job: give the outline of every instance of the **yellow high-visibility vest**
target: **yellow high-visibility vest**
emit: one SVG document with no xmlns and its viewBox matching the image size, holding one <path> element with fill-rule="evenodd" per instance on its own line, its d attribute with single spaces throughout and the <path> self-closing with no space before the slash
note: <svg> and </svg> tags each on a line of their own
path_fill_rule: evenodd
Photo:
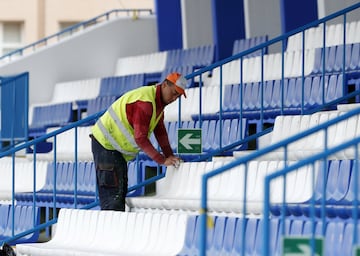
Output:
<svg viewBox="0 0 360 256">
<path fill-rule="evenodd" d="M 155 102 L 156 92 L 156 86 L 144 86 L 126 93 L 112 104 L 91 129 L 93 135 L 100 144 L 105 148 L 109 150 L 116 150 L 122 153 L 123 156 L 126 161 L 132 160 L 140 150 L 134 139 L 134 130 L 129 123 L 126 114 L 126 105 L 139 101 L 149 102 L 152 104 L 153 110 L 148 133 L 148 138 L 149 138 L 163 114 L 162 112 L 156 119 L 156 106 Z"/>
</svg>

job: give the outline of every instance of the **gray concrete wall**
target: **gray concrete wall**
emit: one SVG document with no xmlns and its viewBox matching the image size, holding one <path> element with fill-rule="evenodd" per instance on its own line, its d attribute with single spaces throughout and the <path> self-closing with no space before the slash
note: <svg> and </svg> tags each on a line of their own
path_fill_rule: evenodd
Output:
<svg viewBox="0 0 360 256">
<path fill-rule="evenodd" d="M 30 104 L 35 103 L 48 102 L 52 96 L 54 85 L 59 82 L 96 78 L 113 75 L 115 71 L 116 60 L 120 57 L 130 56 L 150 53 L 158 51 L 158 46 L 156 22 L 155 16 L 143 17 L 138 19 L 124 18 L 115 19 L 95 26 L 77 34 L 71 37 L 66 38 L 59 42 L 40 49 L 35 52 L 15 60 L 8 64 L 0 66 L 0 76 L 10 75 L 25 72 L 29 72 L 30 76 L 29 86 L 30 84 L 29 98 Z"/>
<path fill-rule="evenodd" d="M 211 1 L 207 0 L 181 0 L 182 18 L 183 45 L 183 49 L 184 48 L 198 47 L 197 46 L 213 44 L 212 17 Z"/>
</svg>

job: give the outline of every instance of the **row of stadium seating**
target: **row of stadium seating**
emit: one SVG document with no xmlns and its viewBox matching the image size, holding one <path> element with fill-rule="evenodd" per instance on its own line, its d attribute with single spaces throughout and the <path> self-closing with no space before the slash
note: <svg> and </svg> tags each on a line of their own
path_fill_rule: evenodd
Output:
<svg viewBox="0 0 360 256">
<path fill-rule="evenodd" d="M 266 81 L 263 86 L 260 82 L 246 83 L 242 86 L 238 84 L 230 85 L 225 86 L 223 105 L 224 116 L 232 116 L 238 114 L 240 110 L 240 102 L 242 102 L 243 117 L 250 119 L 259 119 L 262 110 L 263 118 L 270 119 L 282 114 L 299 114 L 307 110 L 323 105 L 323 82 L 325 90 L 324 93 L 326 103 L 334 100 L 345 95 L 343 84 L 343 77 L 341 74 L 322 77 L 324 76 L 306 76 L 303 82 L 302 78 L 296 78 L 284 79 L 283 86 L 281 80 L 274 80 Z M 243 101 L 240 100 L 240 87 L 242 89 Z M 284 99 L 282 104 L 282 91 L 284 94 Z M 305 90 L 302 92 L 302 87 Z M 304 82 L 304 87 L 302 86 Z"/>
<path fill-rule="evenodd" d="M 327 147 L 333 147 L 355 138 L 359 135 L 359 129 L 360 121 L 358 116 L 353 117 L 339 122 L 329 127 L 325 135 L 324 131 L 319 131 L 309 136 L 304 137 L 289 145 L 287 149 L 287 158 L 290 160 L 300 160 L 310 156 L 316 153 L 322 152 Z M 335 110 L 333 111 L 323 111 L 308 115 L 291 115 L 277 116 L 275 120 L 273 130 L 270 134 L 269 145 L 275 144 L 288 138 L 293 135 L 298 134 L 308 129 L 315 127 L 320 124 L 340 116 L 346 112 L 342 110 Z M 355 153 L 354 149 L 348 149 L 336 153 L 330 156 L 331 159 L 354 159 L 357 157 Z M 284 155 L 284 149 L 277 149 L 263 156 L 262 159 L 274 160 L 277 159 L 283 159 Z M 242 156 L 241 152 L 234 151 L 234 156 Z M 327 144 L 325 146 L 325 140 Z"/>
<path fill-rule="evenodd" d="M 343 23 L 336 23 L 336 24 L 325 25 L 325 47 L 328 47 L 343 44 L 344 36 L 344 28 Z M 323 47 L 324 25 L 319 26 L 310 28 L 304 31 L 305 49 L 310 49 L 319 48 Z M 360 21 L 346 22 L 346 31 L 345 35 L 346 40 L 346 44 L 358 43 L 360 42 L 360 38 L 359 34 L 360 30 Z M 303 33 L 301 32 L 289 37 L 287 44 L 286 50 L 289 51 L 299 50 L 303 48 L 302 46 L 303 38 Z"/>
<path fill-rule="evenodd" d="M 282 85 L 280 80 L 270 80 L 265 83 L 262 89 L 261 82 L 245 83 L 242 87 L 244 100 L 242 102 L 243 116 L 250 119 L 259 119 L 261 110 L 263 110 L 264 118 L 272 118 L 279 114 L 282 106 L 281 101 Z M 344 95 L 343 78 L 343 74 L 324 76 L 306 76 L 304 82 L 304 103 L 303 110 L 316 107 L 323 104 L 322 93 L 323 78 L 325 81 L 325 102 L 329 102 L 336 99 Z M 35 107 L 32 114 L 33 120 L 32 124 L 29 128 L 29 135 L 35 137 L 44 134 L 47 128 L 51 127 L 62 126 L 71 122 L 74 120 L 72 103 L 68 102 Z M 127 83 L 126 81 L 133 78 L 138 78 L 138 75 L 129 77 L 120 77 L 104 78 L 101 82 L 100 92 L 101 96 L 86 101 L 86 114 L 91 115 L 103 110 L 110 106 L 112 102 L 118 98 L 123 93 L 131 89 L 129 86 L 135 85 L 137 83 Z M 301 112 L 302 94 L 302 78 L 296 78 L 284 79 L 284 98 L 283 113 L 295 114 Z M 226 117 L 235 117 L 240 110 L 240 84 L 226 85 L 224 91 L 223 109 Z M 191 88 L 187 90 L 188 99 L 183 102 L 185 104 L 182 116 L 185 120 L 190 119 L 197 120 L 198 116 L 199 88 Z M 204 103 L 202 109 L 204 117 L 209 118 L 213 115 L 219 112 L 219 101 L 210 101 L 211 103 Z M 210 99 L 219 95 L 219 89 L 205 87 L 201 89 L 205 98 Z M 178 117 L 177 108 L 177 104 L 171 104 L 171 110 L 166 109 L 166 119 L 175 121 Z M 263 89 L 263 98 L 260 96 Z M 195 107 L 186 107 L 190 104 Z M 115 91 L 120 94 L 114 95 Z"/>
<path fill-rule="evenodd" d="M 176 255 L 182 248 L 186 231 L 187 215 L 183 214 L 155 213 L 156 214 L 110 211 L 85 210 L 71 209 L 61 209 L 59 215 L 56 232 L 53 239 L 45 243 L 18 244 L 16 247 L 17 255 L 50 255 L 54 256 L 75 255 L 163 255 Z"/>
<path fill-rule="evenodd" d="M 123 212 L 68 209 L 61 209 L 57 226 L 57 232 L 52 240 L 43 244 L 35 243 L 17 245 L 17 255 L 71 255 L 99 255 L 182 255 L 195 255 L 199 252 L 200 216 L 181 213 L 157 212 Z M 354 231 L 354 224 L 351 220 L 327 219 L 325 224 L 321 219 L 311 219 L 295 218 L 287 219 L 283 222 L 280 218 L 270 218 L 270 239 L 269 244 L 272 255 L 283 255 L 283 240 L 281 236 L 285 235 L 290 238 L 298 238 L 302 236 L 310 237 L 314 229 L 316 237 L 324 235 L 323 245 L 324 255 L 353 255 L 352 243 Z M 208 218 L 209 223 L 207 237 L 206 255 L 245 255 L 261 255 L 263 248 L 263 220 L 258 218 L 222 216 L 215 215 Z M 244 229 L 246 240 L 241 238 Z M 116 236 L 116 243 L 113 242 Z"/>
<path fill-rule="evenodd" d="M 14 205 L 14 208 L 8 204 L 0 205 L 0 240 L 2 240 L 27 231 L 35 226 L 40 224 L 40 208 L 38 207 L 19 205 Z M 36 231 L 21 238 L 16 243 L 33 242 L 37 242 L 39 237 L 40 231 Z M 12 216 L 14 216 L 14 222 L 12 222 Z M 15 244 L 13 241 L 11 245 Z M 13 214 L 13 209 L 15 210 Z"/>
<path fill-rule="evenodd" d="M 204 86 L 218 86 L 221 84 L 225 85 L 255 82 L 274 80 L 282 79 L 282 57 L 284 60 L 284 78 L 293 78 L 302 77 L 304 67 L 304 75 L 307 76 L 318 74 L 322 74 L 323 66 L 323 60 L 325 57 L 325 70 L 324 74 L 329 75 L 338 73 L 342 71 L 344 64 L 346 72 L 357 71 L 360 69 L 360 42 L 357 43 L 346 45 L 345 50 L 345 63 L 343 63 L 344 47 L 340 45 L 328 47 L 323 51 L 322 48 L 308 49 L 305 52 L 304 64 L 303 66 L 302 50 L 284 52 L 284 56 L 280 53 L 273 53 L 264 55 L 263 59 L 259 56 L 243 59 L 242 61 L 238 59 L 227 63 L 222 66 L 222 75 L 220 80 L 220 68 L 215 68 L 212 72 L 212 77 L 204 80 Z M 242 63 L 242 72 L 240 72 L 241 68 Z"/>
<path fill-rule="evenodd" d="M 354 224 L 351 220 L 333 219 L 326 219 L 325 228 L 325 232 L 323 235 L 323 223 L 321 219 L 314 219 L 313 223 L 311 219 L 297 218 L 290 218 L 282 222 L 280 218 L 270 218 L 270 240 L 269 242 L 271 255 L 283 255 L 284 242 L 283 237 L 284 235 L 290 238 L 311 237 L 313 228 L 315 231 L 315 238 L 324 235 L 323 246 L 323 255 L 353 255 L 352 243 L 354 228 Z M 263 251 L 263 220 L 258 218 L 250 217 L 245 218 L 228 216 L 212 216 L 213 222 L 213 226 L 208 227 L 207 240 L 206 255 L 260 255 Z M 199 232 L 200 218 L 197 216 L 190 216 L 187 223 L 186 236 L 183 249 L 178 255 L 184 256 L 187 255 L 196 255 L 199 251 Z M 245 239 L 243 240 L 242 234 L 243 228 L 245 231 Z M 281 229 L 284 224 L 284 230 Z"/>
<path fill-rule="evenodd" d="M 248 124 L 245 118 L 240 121 L 239 117 L 232 117 L 230 118 L 224 119 L 220 122 L 218 119 L 198 121 L 189 120 L 181 122 L 180 124 L 176 121 L 166 121 L 165 124 L 170 140 L 173 151 L 177 153 L 177 128 L 189 129 L 194 128 L 202 128 L 202 140 L 203 152 L 212 152 L 220 149 L 240 139 L 244 138 L 248 132 Z M 77 154 L 78 161 L 92 161 L 91 142 L 89 135 L 91 132 L 91 126 L 83 126 L 68 130 L 58 135 L 56 141 L 56 155 L 57 161 L 75 161 L 75 154 Z M 54 161 L 54 139 L 51 138 L 46 142 L 52 144 L 52 147 L 42 153 L 38 152 L 36 156 L 37 160 Z M 153 134 L 150 138 L 154 146 L 157 147 L 157 142 Z M 231 150 L 227 153 L 230 153 L 235 150 L 244 149 L 248 146 L 245 144 L 240 147 Z M 25 155 L 30 160 L 34 158 L 33 152 Z M 75 133 L 76 131 L 78 145 L 75 153 Z M 143 154 L 140 154 L 140 159 L 150 159 Z M 47 129 L 47 132 L 55 131 L 58 127 Z"/>
<path fill-rule="evenodd" d="M 110 102 L 120 96 L 127 91 L 142 85 L 145 83 L 145 73 L 140 74 L 119 76 L 89 80 L 68 82 L 56 84 L 52 101 L 47 105 L 33 106 L 30 116 L 31 123 L 29 129 L 29 137 L 36 137 L 44 134 L 46 128 L 67 124 L 77 119 L 82 119 L 82 112 L 87 112 L 88 104 L 90 108 L 87 115 L 100 111 L 109 106 Z M 286 102 L 291 102 L 298 106 L 300 105 L 299 94 L 301 79 L 293 87 L 290 82 L 301 77 L 301 51 L 285 53 L 285 80 L 284 85 L 289 79 L 289 91 L 285 87 L 285 92 L 289 98 Z M 264 55 L 264 62 L 269 64 L 264 67 L 266 84 L 274 82 L 276 89 L 280 89 L 278 84 L 281 77 L 281 66 L 273 63 L 281 64 L 281 54 L 272 54 Z M 341 71 L 343 64 L 343 46 L 333 46 L 326 48 L 326 62 L 325 66 L 327 74 Z M 345 46 L 346 48 L 345 69 L 348 71 L 355 71 L 360 69 L 360 43 Z M 223 66 L 224 78 L 221 84 L 239 86 L 241 76 L 237 75 L 240 68 L 240 61 L 233 61 Z M 322 57 L 323 51 L 319 48 L 310 52 L 313 54 L 307 63 L 311 64 L 305 71 L 306 78 L 312 74 L 317 74 L 322 72 Z M 253 76 L 254 74 L 258 76 L 262 72 L 255 72 L 261 70 L 261 59 L 259 56 L 250 58 L 244 60 L 244 76 Z M 259 108 L 259 93 L 251 93 L 249 106 L 245 106 L 244 111 L 253 111 L 252 106 L 255 106 L 256 112 L 254 116 L 258 116 Z M 275 100 L 275 110 L 273 110 L 273 104 L 263 103 L 272 107 L 271 113 L 280 107 L 276 105 L 280 97 L 279 91 L 275 89 L 275 93 L 267 91 L 272 89 L 267 87 L 265 97 L 278 96 Z M 213 73 L 210 81 L 204 81 L 204 84 L 210 86 L 219 85 L 219 69 L 215 69 Z M 259 92 L 260 78 L 243 77 L 243 83 L 248 84 L 252 84 Z M 313 95 L 309 94 L 309 86 L 305 78 L 305 102 L 308 98 L 312 99 Z M 214 104 L 209 110 L 205 109 L 204 113 L 215 113 L 219 111 Z M 168 72 L 176 70 L 176 68 L 171 67 L 166 69 L 166 73 L 162 72 L 161 79 L 164 79 Z M 337 86 L 335 93 L 342 94 L 341 87 Z M 312 91 L 320 93 L 314 96 L 317 100 L 321 94 L 321 90 Z M 76 117 L 72 114 L 74 109 L 77 109 L 78 113 Z M 192 66 L 181 66 L 187 68 L 187 72 L 193 72 L 188 68 Z M 167 120 L 174 120 L 175 115 L 174 114 Z M 199 100 L 196 93 L 195 99 L 191 99 L 193 105 L 193 100 Z M 326 98 L 332 98 L 339 95 L 331 95 Z M 67 90 L 71 88 L 72 93 L 70 95 Z M 112 96 L 112 98 L 103 98 L 103 96 Z M 244 89 L 244 95 L 249 96 L 246 92 Z M 320 80 L 314 78 L 315 83 Z M 278 71 L 273 71 L 275 66 Z M 286 77 L 294 77 L 293 80 Z M 320 82 L 315 86 L 321 86 Z M 211 95 L 217 96 L 211 91 Z M 235 104 L 239 104 L 235 98 Z M 190 98 L 193 93 L 189 92 Z M 231 95 L 237 97 L 236 93 Z M 311 97 L 306 97 L 308 93 Z M 328 75 L 324 78 L 329 79 Z M 294 68 L 297 70 L 294 74 Z M 193 86 L 191 82 L 189 86 Z M 269 78 L 267 74 L 271 75 Z"/>
<path fill-rule="evenodd" d="M 297 170 L 286 177 L 287 190 L 285 207 L 281 204 L 283 195 L 282 188 L 283 180 L 279 178 L 271 188 L 271 214 L 279 217 L 283 206 L 287 216 L 310 216 L 313 209 L 315 216 L 321 217 L 322 199 L 326 204 L 325 215 L 330 218 L 340 217 L 345 219 L 352 217 L 352 203 L 355 197 L 355 165 L 354 160 L 329 160 L 325 162 L 319 162 L 313 166 L 309 165 Z M 258 160 L 249 162 L 247 169 L 244 165 L 234 167 L 229 171 L 216 176 L 211 180 L 208 186 L 208 211 L 214 213 L 241 214 L 244 209 L 244 185 L 238 182 L 244 180 L 247 172 L 246 210 L 249 215 L 261 214 L 264 199 L 263 182 L 264 177 L 285 166 L 284 160 Z M 168 168 L 166 177 L 156 183 L 157 194 L 153 196 L 127 197 L 127 204 L 137 212 L 145 209 L 162 210 L 183 210 L 196 212 L 200 207 L 201 178 L 203 174 L 221 167 L 233 160 L 228 157 L 208 162 L 193 162 L 183 163 L 179 169 Z M 315 178 L 315 198 L 314 205 L 311 204 L 312 196 L 312 174 Z M 297 161 L 288 161 L 289 166 Z M 321 194 L 324 188 L 327 195 Z M 325 172 L 326 181 L 322 180 Z"/>
</svg>

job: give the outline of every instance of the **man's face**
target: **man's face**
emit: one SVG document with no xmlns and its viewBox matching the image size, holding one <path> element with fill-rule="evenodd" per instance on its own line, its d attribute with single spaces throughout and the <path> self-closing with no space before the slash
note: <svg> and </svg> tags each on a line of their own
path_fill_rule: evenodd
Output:
<svg viewBox="0 0 360 256">
<path fill-rule="evenodd" d="M 161 86 L 161 91 L 162 99 L 164 104 L 167 105 L 173 102 L 182 95 L 176 91 L 175 87 L 174 83 L 173 85 L 170 81 L 164 81 L 164 82 Z"/>
</svg>

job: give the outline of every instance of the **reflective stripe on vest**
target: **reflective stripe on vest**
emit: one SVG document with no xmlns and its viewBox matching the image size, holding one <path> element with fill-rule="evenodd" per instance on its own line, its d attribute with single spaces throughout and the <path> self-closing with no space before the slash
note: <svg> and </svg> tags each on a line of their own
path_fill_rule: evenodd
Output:
<svg viewBox="0 0 360 256">
<path fill-rule="evenodd" d="M 124 126 L 123 124 L 118 117 L 114 111 L 114 110 L 111 106 L 108 110 L 108 111 L 110 115 L 113 119 L 115 122 L 117 126 L 121 132 L 125 137 L 134 149 L 139 150 L 141 150 L 140 149 L 136 143 L 133 136 L 132 136 Z M 109 132 L 107 131 L 106 131 L 107 133 Z"/>
<path fill-rule="evenodd" d="M 111 105 L 102 117 L 95 124 L 92 129 L 92 133 L 99 143 L 109 150 L 116 150 L 122 153 L 127 161 L 135 157 L 137 153 L 141 150 L 135 141 L 133 128 L 128 121 L 126 111 L 126 105 L 139 101 L 148 102 L 152 104 L 153 111 L 150 122 L 147 137 L 149 138 L 158 123 L 163 116 L 163 110 L 156 118 L 156 106 L 155 102 L 156 94 L 156 86 L 145 86 L 125 94 Z"/>
<path fill-rule="evenodd" d="M 100 118 L 97 122 L 97 124 L 99 128 L 103 134 L 104 136 L 107 140 L 113 147 L 116 150 L 123 154 L 135 157 L 136 155 L 136 153 L 127 151 L 121 148 L 120 147 L 116 142 L 114 138 L 112 137 L 104 126 Z"/>
</svg>

